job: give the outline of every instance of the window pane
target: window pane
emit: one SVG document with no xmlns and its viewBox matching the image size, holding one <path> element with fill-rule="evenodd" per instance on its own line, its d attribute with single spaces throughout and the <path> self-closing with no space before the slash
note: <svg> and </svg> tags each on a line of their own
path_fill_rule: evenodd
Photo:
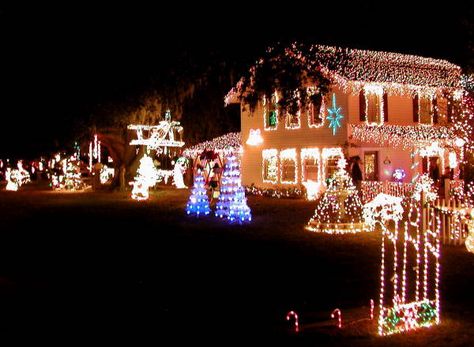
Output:
<svg viewBox="0 0 474 347">
<path fill-rule="evenodd" d="M 367 103 L 367 119 L 369 123 L 374 123 L 372 122 L 379 123 L 380 121 L 380 96 L 374 93 L 368 93 L 367 95 L 366 93 Z"/>
<path fill-rule="evenodd" d="M 420 123 L 425 124 L 431 124 L 432 119 L 431 108 L 431 99 L 426 97 L 421 97 L 419 100 L 419 107 Z"/>
</svg>

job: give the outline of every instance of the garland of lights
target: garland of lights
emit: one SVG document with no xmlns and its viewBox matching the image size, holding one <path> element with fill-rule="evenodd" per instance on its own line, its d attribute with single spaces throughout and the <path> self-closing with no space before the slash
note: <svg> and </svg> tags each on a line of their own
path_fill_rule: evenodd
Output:
<svg viewBox="0 0 474 347">
<path fill-rule="evenodd" d="M 453 145 L 455 138 L 453 130 L 447 127 L 438 126 L 414 125 L 389 125 L 385 124 L 380 126 L 372 126 L 365 124 L 350 124 L 351 134 L 352 139 L 358 141 L 365 143 L 373 143 L 382 146 L 401 147 L 405 149 L 413 147 L 417 147 L 424 144 L 428 145 L 436 141 L 442 140 Z"/>
<path fill-rule="evenodd" d="M 249 186 L 245 186 L 246 193 L 251 195 L 267 197 L 276 198 L 301 198 L 305 195 L 305 191 L 302 189 L 297 187 L 281 188 L 261 188 L 257 187 L 253 184 Z"/>
</svg>

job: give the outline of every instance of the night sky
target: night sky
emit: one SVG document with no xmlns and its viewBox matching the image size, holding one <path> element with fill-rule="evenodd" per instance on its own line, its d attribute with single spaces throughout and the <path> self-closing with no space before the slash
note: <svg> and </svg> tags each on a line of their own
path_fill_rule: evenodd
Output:
<svg viewBox="0 0 474 347">
<path fill-rule="evenodd" d="M 263 52 L 265 47 L 277 41 L 285 42 L 294 40 L 369 49 L 397 51 L 447 59 L 463 66 L 473 57 L 466 44 L 472 37 L 473 6 L 452 1 L 437 6 L 432 2 L 414 5 L 412 1 L 400 1 L 387 7 L 382 2 L 368 1 L 345 5 L 339 2 L 323 5 L 315 3 L 311 6 L 293 2 L 291 7 L 269 3 L 256 9 L 256 2 L 234 2 L 226 6 L 180 3 L 163 7 L 114 5 L 107 7 L 80 5 L 64 6 L 6 7 L 0 4 L 0 113 L 2 121 L 0 128 L 0 156 L 34 156 L 72 143 L 78 128 L 101 104 L 136 97 L 149 85 L 150 78 L 171 67 L 179 68 L 180 60 L 184 53 L 204 65 L 210 52 L 245 66 Z"/>
</svg>

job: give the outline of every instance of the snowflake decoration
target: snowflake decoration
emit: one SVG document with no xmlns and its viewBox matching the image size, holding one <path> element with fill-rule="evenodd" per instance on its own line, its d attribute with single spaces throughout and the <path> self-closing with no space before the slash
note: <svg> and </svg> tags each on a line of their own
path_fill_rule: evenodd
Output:
<svg viewBox="0 0 474 347">
<path fill-rule="evenodd" d="M 343 116 L 341 112 L 341 107 L 337 107 L 336 102 L 336 97 L 334 93 L 333 92 L 332 103 L 332 107 L 328 109 L 328 114 L 327 118 L 329 121 L 329 128 L 331 128 L 333 132 L 333 136 L 336 134 L 337 128 L 341 127 L 341 121 L 343 118 Z"/>
</svg>

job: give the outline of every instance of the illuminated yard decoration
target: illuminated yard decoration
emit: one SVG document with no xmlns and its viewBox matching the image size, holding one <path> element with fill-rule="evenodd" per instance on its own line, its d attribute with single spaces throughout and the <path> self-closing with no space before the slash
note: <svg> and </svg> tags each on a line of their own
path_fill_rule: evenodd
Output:
<svg viewBox="0 0 474 347">
<path fill-rule="evenodd" d="M 314 216 L 310 220 L 306 228 L 311 231 L 319 232 L 323 232 L 331 234 L 354 233 L 367 230 L 361 218 L 362 212 L 362 205 L 356 189 L 351 178 L 345 170 L 345 165 L 346 161 L 343 158 L 338 161 L 338 170 L 330 181 L 328 188 L 322 195 L 317 204 Z"/>
<path fill-rule="evenodd" d="M 12 170 L 11 168 L 7 168 L 5 172 L 5 177 L 7 184 L 5 189 L 9 191 L 16 191 L 24 184 L 30 182 L 30 175 L 27 170 L 24 170 L 22 161 L 17 162 L 17 169 Z"/>
<path fill-rule="evenodd" d="M 194 180 L 194 186 L 186 207 L 186 213 L 189 215 L 194 215 L 198 217 L 202 215 L 209 215 L 210 211 L 209 201 L 205 184 L 204 178 L 201 170 L 197 170 L 196 176 Z"/>
<path fill-rule="evenodd" d="M 249 137 L 247 141 L 246 142 L 247 145 L 256 146 L 257 146 L 263 143 L 263 139 L 261 135 L 260 129 L 250 129 L 249 133 Z"/>
<path fill-rule="evenodd" d="M 245 196 L 245 188 L 241 185 L 240 168 L 239 162 L 235 155 L 232 154 L 227 157 L 221 181 L 221 185 L 219 199 L 216 205 L 216 209 L 215 216 L 222 218 L 226 218 L 231 222 L 240 222 L 251 221 L 251 211 L 247 204 L 247 200 Z"/>
<path fill-rule="evenodd" d="M 55 190 L 78 191 L 84 189 L 86 186 L 81 176 L 80 161 L 78 161 L 74 155 L 69 157 L 61 158 L 59 153 L 55 157 L 53 168 L 51 176 L 51 187 Z"/>
<path fill-rule="evenodd" d="M 468 251 L 472 253 L 474 253 L 474 208 L 472 211 L 471 209 L 470 218 L 468 224 L 468 228 L 469 232 L 468 236 L 465 241 L 465 245 Z"/>
<path fill-rule="evenodd" d="M 184 184 L 183 175 L 188 165 L 188 161 L 185 157 L 181 157 L 176 160 L 176 161 L 173 172 L 173 183 L 176 187 L 178 189 L 184 189 L 188 187 Z"/>
<path fill-rule="evenodd" d="M 440 224 L 439 216 L 434 214 L 431 208 L 425 206 L 425 199 L 416 200 L 411 198 L 407 199 L 407 217 L 403 218 L 404 209 L 402 203 L 402 198 L 380 194 L 364 208 L 364 214 L 367 218 L 366 222 L 373 227 L 378 224 L 382 230 L 381 267 L 381 283 L 379 303 L 378 333 L 383 336 L 415 329 L 422 327 L 427 327 L 440 323 L 440 303 L 439 284 L 440 266 L 439 262 L 440 252 L 440 240 L 439 236 Z"/>
<path fill-rule="evenodd" d="M 149 197 L 149 188 L 154 186 L 161 178 L 152 160 L 149 156 L 145 154 L 140 161 L 140 165 L 137 171 L 137 174 L 134 180 L 130 184 L 133 186 L 132 191 L 132 198 L 139 201 L 143 200 L 147 200 Z"/>
<path fill-rule="evenodd" d="M 332 98 L 332 104 L 331 108 L 328 108 L 328 113 L 327 117 L 326 117 L 329 122 L 329 123 L 328 127 L 332 129 L 333 135 L 335 135 L 338 128 L 342 127 L 341 122 L 343 118 L 343 116 L 341 112 L 341 107 L 337 107 L 335 93 L 333 93 Z"/>
</svg>

